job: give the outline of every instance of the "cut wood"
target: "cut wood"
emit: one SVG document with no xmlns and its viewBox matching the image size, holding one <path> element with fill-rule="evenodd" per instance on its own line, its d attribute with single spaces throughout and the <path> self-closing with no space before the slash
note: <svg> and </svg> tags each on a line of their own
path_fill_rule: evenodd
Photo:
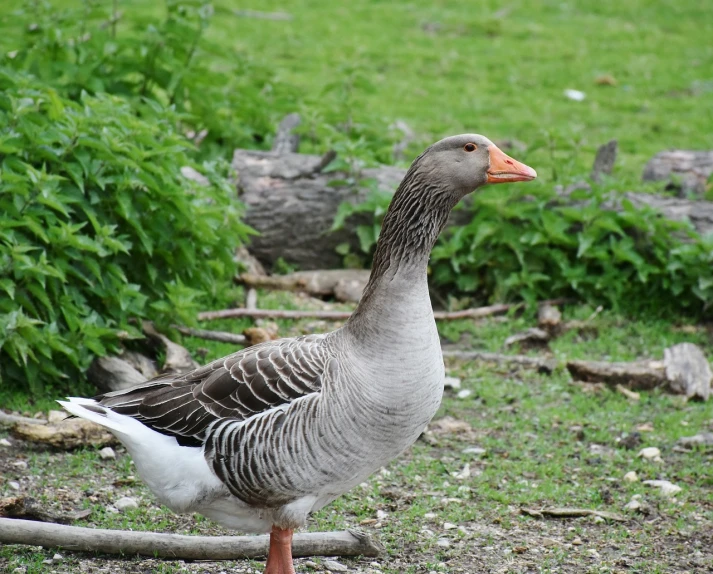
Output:
<svg viewBox="0 0 713 574">
<path fill-rule="evenodd" d="M 685 395 L 689 399 L 708 400 L 713 382 L 713 373 L 707 360 L 700 348 L 691 343 L 682 343 L 665 349 L 663 361 L 649 360 L 630 362 L 576 361 L 572 360 L 567 362 L 566 367 L 575 380 L 604 383 L 614 387 L 618 385 L 625 389 L 638 390 L 648 390 L 658 387 L 664 387 L 672 393 Z"/>
<path fill-rule="evenodd" d="M 713 373 L 705 356 L 699 347 L 690 343 L 680 343 L 664 350 L 664 364 L 666 377 L 673 393 L 682 394 L 691 399 L 707 400 L 710 395 L 713 378 Z"/>
<path fill-rule="evenodd" d="M 203 339 L 239 345 L 244 345 L 246 341 L 245 335 L 232 333 L 223 331 L 216 331 L 190 328 L 173 324 L 172 327 L 184 335 Z"/>
<path fill-rule="evenodd" d="M 46 425 L 48 421 L 41 419 L 37 419 L 16 415 L 10 414 L 0 411 L 0 426 L 11 427 L 18 423 L 31 424 L 42 425 Z"/>
<path fill-rule="evenodd" d="M 701 195 L 706 191 L 707 181 L 713 172 L 713 151 L 668 150 L 656 154 L 645 166 L 642 177 L 642 181 L 669 181 L 667 188 L 677 189 L 682 197 L 691 194 Z"/>
<path fill-rule="evenodd" d="M 117 439 L 105 429 L 99 425 L 84 419 L 72 418 L 63 421 L 55 425 L 27 423 L 16 423 L 12 428 L 12 434 L 19 439 L 45 444 L 61 449 L 66 450 L 84 446 L 100 446 L 113 445 L 118 443 Z"/>
<path fill-rule="evenodd" d="M 87 377 L 89 381 L 97 387 L 100 391 L 105 392 L 117 391 L 127 389 L 146 381 L 148 378 L 141 373 L 136 369 L 127 361 L 117 356 L 106 356 L 104 357 L 98 357 L 93 360 L 87 372 Z"/>
<path fill-rule="evenodd" d="M 477 360 L 487 362 L 492 362 L 504 364 L 510 364 L 533 368 L 545 373 L 551 373 L 557 368 L 557 363 L 556 359 L 535 357 L 520 355 L 510 355 L 495 353 L 477 351 L 455 350 L 443 350 L 443 356 L 447 358 L 452 358 L 460 360 L 473 361 Z"/>
<path fill-rule="evenodd" d="M 598 148 L 591 174 L 592 181 L 600 182 L 602 178 L 602 175 L 611 175 L 616 160 L 617 154 L 618 144 L 617 140 L 612 140 Z"/>
<path fill-rule="evenodd" d="M 193 536 L 86 528 L 40 523 L 23 520 L 0 518 L 0 544 L 20 544 L 85 552 L 99 552 L 109 554 L 140 555 L 173 559 L 196 560 L 229 560 L 264 557 L 267 553 L 270 536 Z M 360 556 L 376 557 L 384 552 L 383 546 L 365 533 L 349 530 L 336 532 L 298 533 L 294 535 L 292 551 L 294 557 L 321 556 Z"/>
<path fill-rule="evenodd" d="M 575 518 L 589 516 L 597 516 L 609 520 L 621 522 L 628 521 L 625 517 L 615 513 L 590 509 L 576 508 L 565 508 L 548 507 L 540 509 L 534 509 L 522 508 L 520 513 L 539 518 L 545 517 L 564 518 Z"/>
</svg>

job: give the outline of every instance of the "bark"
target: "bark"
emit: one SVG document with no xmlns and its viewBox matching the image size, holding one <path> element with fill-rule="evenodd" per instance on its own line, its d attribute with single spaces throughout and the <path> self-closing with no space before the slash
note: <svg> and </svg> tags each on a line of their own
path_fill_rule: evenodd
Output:
<svg viewBox="0 0 713 574">
<path fill-rule="evenodd" d="M 99 552 L 108 554 L 141 555 L 173 559 L 196 560 L 229 560 L 264 557 L 267 553 L 270 536 L 193 536 L 85 528 L 32 522 L 26 520 L 0 519 L 0 544 L 21 544 L 85 552 Z M 317 556 L 363 556 L 376 557 L 384 552 L 383 546 L 364 533 L 349 530 L 339 532 L 297 533 L 293 540 L 293 553 L 294 557 Z"/>
</svg>

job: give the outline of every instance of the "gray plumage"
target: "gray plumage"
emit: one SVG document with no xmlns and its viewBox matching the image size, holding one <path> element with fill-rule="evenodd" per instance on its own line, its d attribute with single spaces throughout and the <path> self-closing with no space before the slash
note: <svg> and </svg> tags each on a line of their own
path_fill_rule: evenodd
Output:
<svg viewBox="0 0 713 574">
<path fill-rule="evenodd" d="M 163 502 L 178 511 L 199 511 L 230 527 L 246 530 L 268 530 L 272 524 L 284 529 L 300 527 L 311 513 L 362 481 L 413 443 L 439 408 L 445 371 L 428 292 L 427 267 L 430 252 L 452 209 L 462 197 L 488 181 L 490 140 L 478 135 L 462 135 L 440 141 L 416 159 L 395 194 L 383 224 L 370 279 L 358 308 L 343 328 L 327 334 L 272 341 L 242 350 L 187 374 L 163 376 L 134 388 L 89 399 L 72 399 L 63 405 L 72 413 L 106 425 L 124 443 L 136 462 L 137 470 Z M 476 150 L 463 149 L 472 142 Z"/>
</svg>

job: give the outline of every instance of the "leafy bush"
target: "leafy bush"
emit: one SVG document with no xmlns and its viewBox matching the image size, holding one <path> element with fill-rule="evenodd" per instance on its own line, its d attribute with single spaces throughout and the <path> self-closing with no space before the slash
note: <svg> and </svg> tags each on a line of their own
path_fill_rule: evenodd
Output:
<svg viewBox="0 0 713 574">
<path fill-rule="evenodd" d="M 713 299 L 713 236 L 701 237 L 689 224 L 666 219 L 650 208 L 638 209 L 624 199 L 618 212 L 605 207 L 613 195 L 602 191 L 577 192 L 566 200 L 543 188 L 532 198 L 532 186 L 515 186 L 509 193 L 487 188 L 473 196 L 472 220 L 468 225 L 447 229 L 431 253 L 431 284 L 451 294 L 468 294 L 481 300 L 533 302 L 551 297 L 576 297 L 596 304 L 605 303 L 618 310 L 699 314 L 710 310 Z M 360 226 L 357 230 L 362 250 L 371 253 L 381 220 L 390 199 L 388 194 L 373 193 L 361 206 L 341 205 L 336 224 L 340 224 L 353 213 L 374 213 L 374 224 Z"/>
<path fill-rule="evenodd" d="M 23 31 L 21 37 L 3 63 L 16 69 L 27 71 L 51 84 L 63 95 L 78 101 L 83 91 L 91 94 L 108 93 L 124 97 L 138 108 L 147 97 L 173 107 L 183 115 L 181 120 L 186 131 L 202 141 L 200 151 L 204 157 L 225 149 L 230 154 L 235 147 L 249 147 L 273 132 L 280 105 L 292 107 L 294 100 L 290 88 L 278 81 L 267 67 L 257 64 L 245 53 L 231 53 L 209 42 L 204 34 L 213 15 L 213 5 L 205 0 L 167 0 L 164 18 L 147 21 L 133 19 L 126 24 L 120 12 L 121 3 L 84 1 L 82 9 L 64 9 L 51 2 L 32 0 L 14 14 L 12 26 Z"/>
<path fill-rule="evenodd" d="M 27 75 L 0 67 L 0 292 L 0 374 L 4 380 L 38 391 L 47 381 L 77 378 L 94 355 L 102 355 L 116 346 L 119 340 L 137 334 L 129 319 L 147 317 L 166 321 L 191 318 L 199 298 L 214 295 L 232 274 L 234 247 L 249 231 L 239 221 L 240 212 L 231 198 L 233 191 L 225 176 L 227 167 L 221 163 L 195 165 L 189 158 L 190 144 L 177 132 L 178 114 L 151 102 L 129 104 L 113 96 L 78 94 L 76 103 Z M 212 183 L 203 187 L 181 176 L 180 168 L 185 165 L 200 169 Z"/>
</svg>

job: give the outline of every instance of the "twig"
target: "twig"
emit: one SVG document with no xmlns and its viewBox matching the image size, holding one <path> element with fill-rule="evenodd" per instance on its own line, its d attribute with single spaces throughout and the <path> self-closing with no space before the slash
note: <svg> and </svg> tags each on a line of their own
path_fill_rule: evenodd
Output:
<svg viewBox="0 0 713 574">
<path fill-rule="evenodd" d="M 505 363 L 514 364 L 535 368 L 544 372 L 551 373 L 557 368 L 557 361 L 553 359 L 526 356 L 522 355 L 510 355 L 495 353 L 476 351 L 448 350 L 443 350 L 443 356 L 463 360 L 479 360 L 487 362 Z"/>
<path fill-rule="evenodd" d="M 215 331 L 191 328 L 178 325 L 172 325 L 172 327 L 184 335 L 203 339 L 233 344 L 243 345 L 246 341 L 246 337 L 244 335 L 221 331 Z"/>
<path fill-rule="evenodd" d="M 18 423 L 33 424 L 46 425 L 48 421 L 41 419 L 37 419 L 3 413 L 5 412 L 0 411 L 0 426 L 12 426 Z"/>
<path fill-rule="evenodd" d="M 248 317 L 257 318 L 303 319 L 310 318 L 328 320 L 347 320 L 350 316 L 352 311 L 322 311 L 284 310 L 238 308 L 203 312 L 198 314 L 198 320 L 201 321 L 228 318 Z M 476 319 L 505 313 L 511 310 L 521 308 L 523 303 L 514 304 L 499 304 L 450 312 L 444 311 L 433 312 L 436 320 Z M 562 304 L 568 300 L 562 299 L 555 299 L 541 302 L 540 304 Z"/>
<path fill-rule="evenodd" d="M 625 522 L 627 519 L 621 515 L 609 512 L 590 509 L 572 508 L 559 508 L 549 507 L 551 508 L 533 509 L 523 508 L 520 510 L 522 514 L 540 518 L 546 516 L 558 518 L 575 518 L 589 516 L 595 516 L 614 521 Z"/>
<path fill-rule="evenodd" d="M 262 557 L 267 554 L 269 536 L 193 536 L 87 528 L 40 523 L 24 520 L 0 518 L 0 544 L 22 544 L 52 548 L 61 547 L 67 550 L 87 552 L 99 552 L 111 554 L 142 555 L 176 559 L 203 560 L 229 560 Z M 297 557 L 314 556 L 379 556 L 384 550 L 383 546 L 367 534 L 350 530 L 337 532 L 300 533 L 293 537 L 293 555 Z"/>
</svg>

